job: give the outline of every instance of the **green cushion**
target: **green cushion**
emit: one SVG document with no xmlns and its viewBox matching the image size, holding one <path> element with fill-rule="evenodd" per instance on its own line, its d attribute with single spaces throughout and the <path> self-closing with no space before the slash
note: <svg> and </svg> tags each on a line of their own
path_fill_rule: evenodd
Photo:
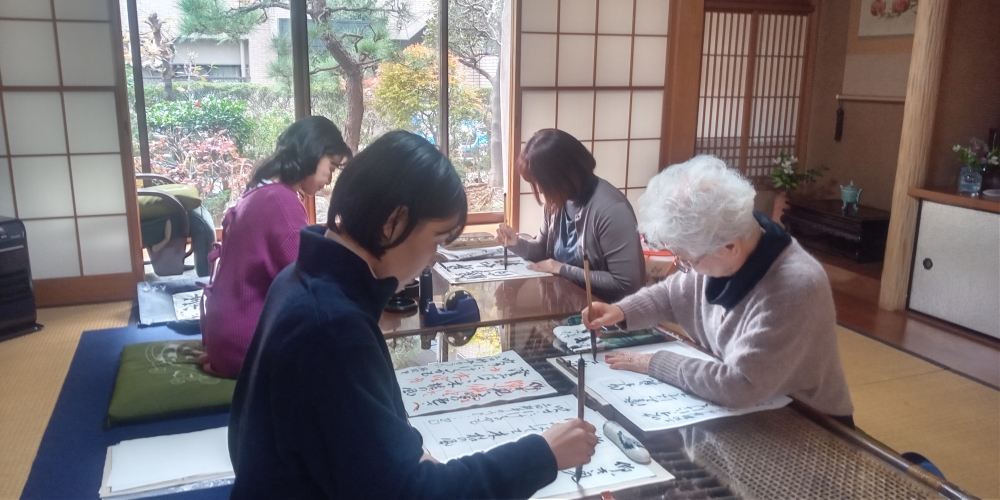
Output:
<svg viewBox="0 0 1000 500">
<path fill-rule="evenodd" d="M 174 340 L 126 345 L 122 350 L 121 360 L 107 417 L 107 427 L 140 422 L 177 418 L 228 411 L 235 386 L 235 380 L 217 378 L 206 374 L 197 363 L 198 355 L 203 352 L 201 340 Z"/>
<path fill-rule="evenodd" d="M 186 211 L 191 211 L 201 206 L 202 202 L 195 187 L 184 184 L 168 184 L 150 187 L 146 189 L 154 189 L 172 195 L 178 199 L 184 207 Z M 138 197 L 140 220 L 147 220 L 165 216 L 175 211 L 176 206 L 169 203 L 168 201 L 156 196 L 144 196 L 140 192 Z"/>
</svg>

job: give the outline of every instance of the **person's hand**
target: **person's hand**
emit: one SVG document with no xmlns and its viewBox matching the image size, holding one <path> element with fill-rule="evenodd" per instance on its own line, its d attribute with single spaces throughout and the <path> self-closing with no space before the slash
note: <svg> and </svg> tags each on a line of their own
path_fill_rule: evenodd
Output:
<svg viewBox="0 0 1000 500">
<path fill-rule="evenodd" d="M 575 418 L 569 421 L 553 425 L 541 434 L 549 445 L 556 459 L 558 470 L 564 470 L 582 465 L 590 462 L 591 458 L 595 451 L 598 440 L 595 426 L 579 418 Z"/>
<path fill-rule="evenodd" d="M 609 364 L 612 369 L 619 370 L 628 370 L 647 375 L 649 364 L 653 355 L 654 354 L 617 353 L 605 355 L 605 362 Z"/>
<path fill-rule="evenodd" d="M 528 270 L 556 274 L 560 273 L 563 265 L 564 264 L 554 259 L 548 259 L 530 264 L 526 266 Z"/>
<path fill-rule="evenodd" d="M 590 307 L 584 309 L 581 314 L 584 325 L 589 329 L 597 330 L 600 334 L 600 327 L 614 325 L 625 320 L 625 315 L 622 309 L 618 306 L 594 301 Z"/>
<path fill-rule="evenodd" d="M 515 245 L 518 241 L 519 238 L 516 231 L 505 223 L 501 223 L 498 227 L 496 233 L 496 242 L 502 246 L 507 247 Z"/>
<path fill-rule="evenodd" d="M 424 448 L 424 452 L 419 461 L 421 462 L 428 461 L 429 461 L 433 463 L 438 464 L 441 463 L 436 459 L 425 449 Z"/>
</svg>

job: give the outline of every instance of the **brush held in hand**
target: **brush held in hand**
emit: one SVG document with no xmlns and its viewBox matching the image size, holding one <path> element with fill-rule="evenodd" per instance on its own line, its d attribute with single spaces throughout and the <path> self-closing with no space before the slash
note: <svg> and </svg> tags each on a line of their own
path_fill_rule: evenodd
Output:
<svg viewBox="0 0 1000 500">
<path fill-rule="evenodd" d="M 591 291 L 590 270 L 589 260 L 584 254 L 584 268 L 585 284 L 587 299 L 587 305 L 588 309 L 592 309 L 593 303 Z M 597 360 L 597 342 L 595 330 L 590 329 L 591 350 L 595 363 Z"/>
</svg>

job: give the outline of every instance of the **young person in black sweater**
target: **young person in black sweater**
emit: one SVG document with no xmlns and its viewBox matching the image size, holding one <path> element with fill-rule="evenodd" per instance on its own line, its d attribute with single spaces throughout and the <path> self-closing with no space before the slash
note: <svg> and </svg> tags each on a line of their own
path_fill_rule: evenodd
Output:
<svg viewBox="0 0 1000 500">
<path fill-rule="evenodd" d="M 389 297 L 433 261 L 437 245 L 454 240 L 464 229 L 467 207 L 463 186 L 451 163 L 429 142 L 411 133 L 398 131 L 384 135 L 349 162 L 335 185 L 329 213 L 329 230 L 318 225 L 302 229 L 298 260 L 280 273 L 273 282 L 237 382 L 231 410 L 228 444 L 236 475 L 231 498 L 456 499 L 481 498 L 526 498 L 555 479 L 557 471 L 589 462 L 598 440 L 593 426 L 578 418 L 494 449 L 441 464 L 423 452 L 421 435 L 409 425 L 387 347 L 377 322 Z"/>
</svg>

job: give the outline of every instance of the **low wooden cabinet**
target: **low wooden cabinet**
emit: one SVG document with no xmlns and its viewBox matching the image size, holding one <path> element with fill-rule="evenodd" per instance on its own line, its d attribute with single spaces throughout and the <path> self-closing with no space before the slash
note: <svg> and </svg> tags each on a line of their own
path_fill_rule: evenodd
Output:
<svg viewBox="0 0 1000 500">
<path fill-rule="evenodd" d="M 842 204 L 841 200 L 810 200 L 799 202 L 790 202 L 781 220 L 790 233 L 805 247 L 852 259 L 859 263 L 879 261 L 883 259 L 889 223 L 889 212 L 861 205 L 856 212 L 844 213 L 841 208 Z"/>
</svg>

